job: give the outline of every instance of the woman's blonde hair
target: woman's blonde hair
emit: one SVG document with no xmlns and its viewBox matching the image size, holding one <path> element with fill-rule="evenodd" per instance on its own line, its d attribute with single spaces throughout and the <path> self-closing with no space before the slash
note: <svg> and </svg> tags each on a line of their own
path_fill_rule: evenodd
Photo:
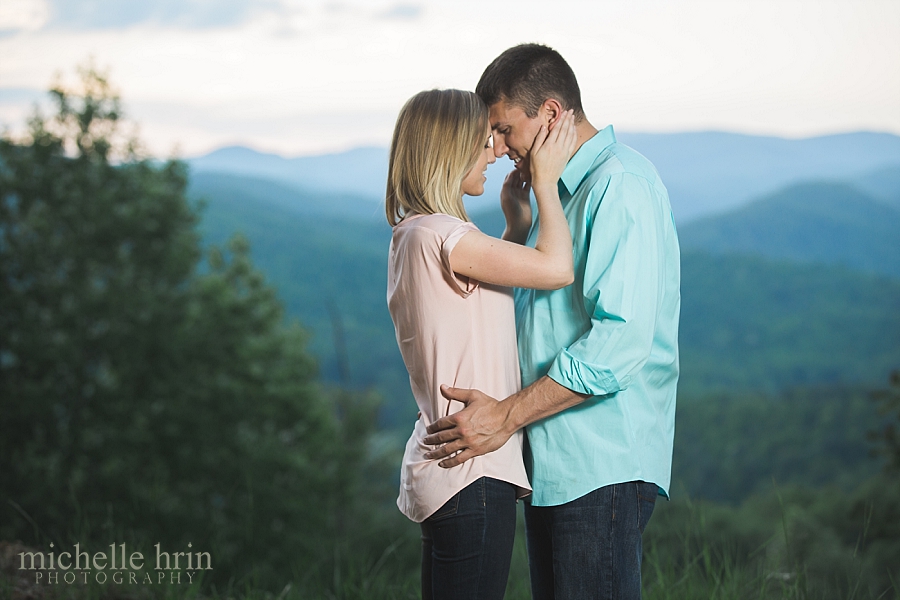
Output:
<svg viewBox="0 0 900 600">
<path fill-rule="evenodd" d="M 462 201 L 461 182 L 477 162 L 478 152 L 484 146 L 488 130 L 488 108 L 473 92 L 450 89 L 423 91 L 410 98 L 400 111 L 394 130 L 390 152 L 385 208 L 388 222 L 394 227 L 411 211 L 421 214 L 443 213 L 457 217 L 465 221 L 469 220 Z"/>
</svg>

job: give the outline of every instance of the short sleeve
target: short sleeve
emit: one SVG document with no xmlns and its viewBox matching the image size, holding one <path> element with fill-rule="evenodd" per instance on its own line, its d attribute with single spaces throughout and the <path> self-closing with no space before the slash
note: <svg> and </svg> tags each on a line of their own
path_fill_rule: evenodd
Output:
<svg viewBox="0 0 900 600">
<path fill-rule="evenodd" d="M 472 222 L 459 221 L 447 234 L 444 238 L 441 245 L 441 258 L 445 273 L 445 278 L 464 298 L 467 297 L 477 288 L 478 282 L 467 277 L 456 274 L 452 269 L 450 265 L 450 254 L 460 239 L 467 233 L 471 231 L 478 231 L 478 229 Z"/>
</svg>

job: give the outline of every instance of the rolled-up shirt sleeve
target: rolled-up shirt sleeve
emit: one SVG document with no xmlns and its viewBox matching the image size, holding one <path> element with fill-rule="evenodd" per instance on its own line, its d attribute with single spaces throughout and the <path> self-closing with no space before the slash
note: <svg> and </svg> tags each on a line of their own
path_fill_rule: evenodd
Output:
<svg viewBox="0 0 900 600">
<path fill-rule="evenodd" d="M 587 244 L 582 290 L 584 306 L 590 317 L 590 327 L 581 337 L 562 350 L 552 363 L 548 376 L 558 383 L 576 392 L 598 396 L 613 394 L 628 387 L 650 356 L 662 294 L 663 280 L 662 275 L 665 247 L 662 237 L 666 234 L 659 224 L 671 215 L 659 216 L 662 205 L 655 196 L 656 192 L 649 181 L 638 175 L 623 173 L 611 176 L 605 188 L 595 187 L 595 196 L 590 199 L 590 230 L 585 240 Z"/>
</svg>

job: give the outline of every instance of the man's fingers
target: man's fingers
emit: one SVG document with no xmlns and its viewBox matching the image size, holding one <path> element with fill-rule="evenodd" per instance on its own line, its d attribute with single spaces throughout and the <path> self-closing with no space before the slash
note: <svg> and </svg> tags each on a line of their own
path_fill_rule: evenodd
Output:
<svg viewBox="0 0 900 600">
<path fill-rule="evenodd" d="M 454 456 L 440 462 L 439 466 L 443 468 L 451 468 L 462 464 L 468 460 L 478 455 L 472 451 L 467 449 Z"/>
<path fill-rule="evenodd" d="M 477 390 L 458 388 L 454 388 L 441 384 L 440 389 L 441 393 L 448 399 L 453 400 L 469 405 L 476 397 Z M 429 425 L 426 430 L 430 435 L 440 431 L 453 429 L 458 425 L 456 417 L 457 412 L 453 415 L 449 415 L 438 419 Z M 425 441 L 430 444 L 437 443 L 442 443 L 450 439 L 455 439 L 458 435 L 453 435 L 452 437 L 435 442 Z"/>
<path fill-rule="evenodd" d="M 445 428 L 441 430 L 437 430 L 423 438 L 423 443 L 430 445 L 444 444 L 451 441 L 460 438 L 458 430 L 449 428 Z"/>
<path fill-rule="evenodd" d="M 426 459 L 433 460 L 443 460 L 442 467 L 448 468 L 460 464 L 473 457 L 485 453 L 471 450 L 469 445 L 473 443 L 468 430 L 468 426 L 472 411 L 478 412 L 479 408 L 485 406 L 489 408 L 497 404 L 495 400 L 476 389 L 452 388 L 441 384 L 441 392 L 446 398 L 459 401 L 467 405 L 462 411 L 440 418 L 427 427 L 427 436 L 422 440 L 425 444 L 434 446 L 444 444 L 424 454 Z"/>
<path fill-rule="evenodd" d="M 442 384 L 440 387 L 441 394 L 448 399 L 458 401 L 467 405 L 473 400 L 474 390 L 462 388 L 453 388 Z"/>
<path fill-rule="evenodd" d="M 446 444 L 426 453 L 424 456 L 428 459 L 441 459 L 446 458 L 458 451 L 465 449 L 465 447 L 461 441 L 459 440 Z"/>
<path fill-rule="evenodd" d="M 440 418 L 427 426 L 426 430 L 430 435 L 440 431 L 452 429 L 457 425 L 451 415 Z"/>
</svg>

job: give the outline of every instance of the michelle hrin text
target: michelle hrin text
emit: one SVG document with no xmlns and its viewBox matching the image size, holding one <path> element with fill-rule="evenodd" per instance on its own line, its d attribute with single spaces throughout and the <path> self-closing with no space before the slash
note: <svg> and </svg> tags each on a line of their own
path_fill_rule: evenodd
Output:
<svg viewBox="0 0 900 600">
<path fill-rule="evenodd" d="M 79 543 L 74 544 L 72 551 L 57 551 L 51 542 L 49 552 L 27 551 L 18 553 L 20 571 L 34 571 L 34 582 L 39 585 L 69 585 L 77 583 L 86 584 L 92 581 L 102 585 L 107 583 L 141 585 L 164 584 L 192 584 L 200 571 L 213 570 L 211 553 L 193 551 L 189 542 L 185 551 L 164 551 L 158 542 L 154 547 L 156 551 L 146 558 L 141 551 L 128 551 L 125 543 L 109 545 L 109 549 L 92 553 L 82 549 Z"/>
</svg>

